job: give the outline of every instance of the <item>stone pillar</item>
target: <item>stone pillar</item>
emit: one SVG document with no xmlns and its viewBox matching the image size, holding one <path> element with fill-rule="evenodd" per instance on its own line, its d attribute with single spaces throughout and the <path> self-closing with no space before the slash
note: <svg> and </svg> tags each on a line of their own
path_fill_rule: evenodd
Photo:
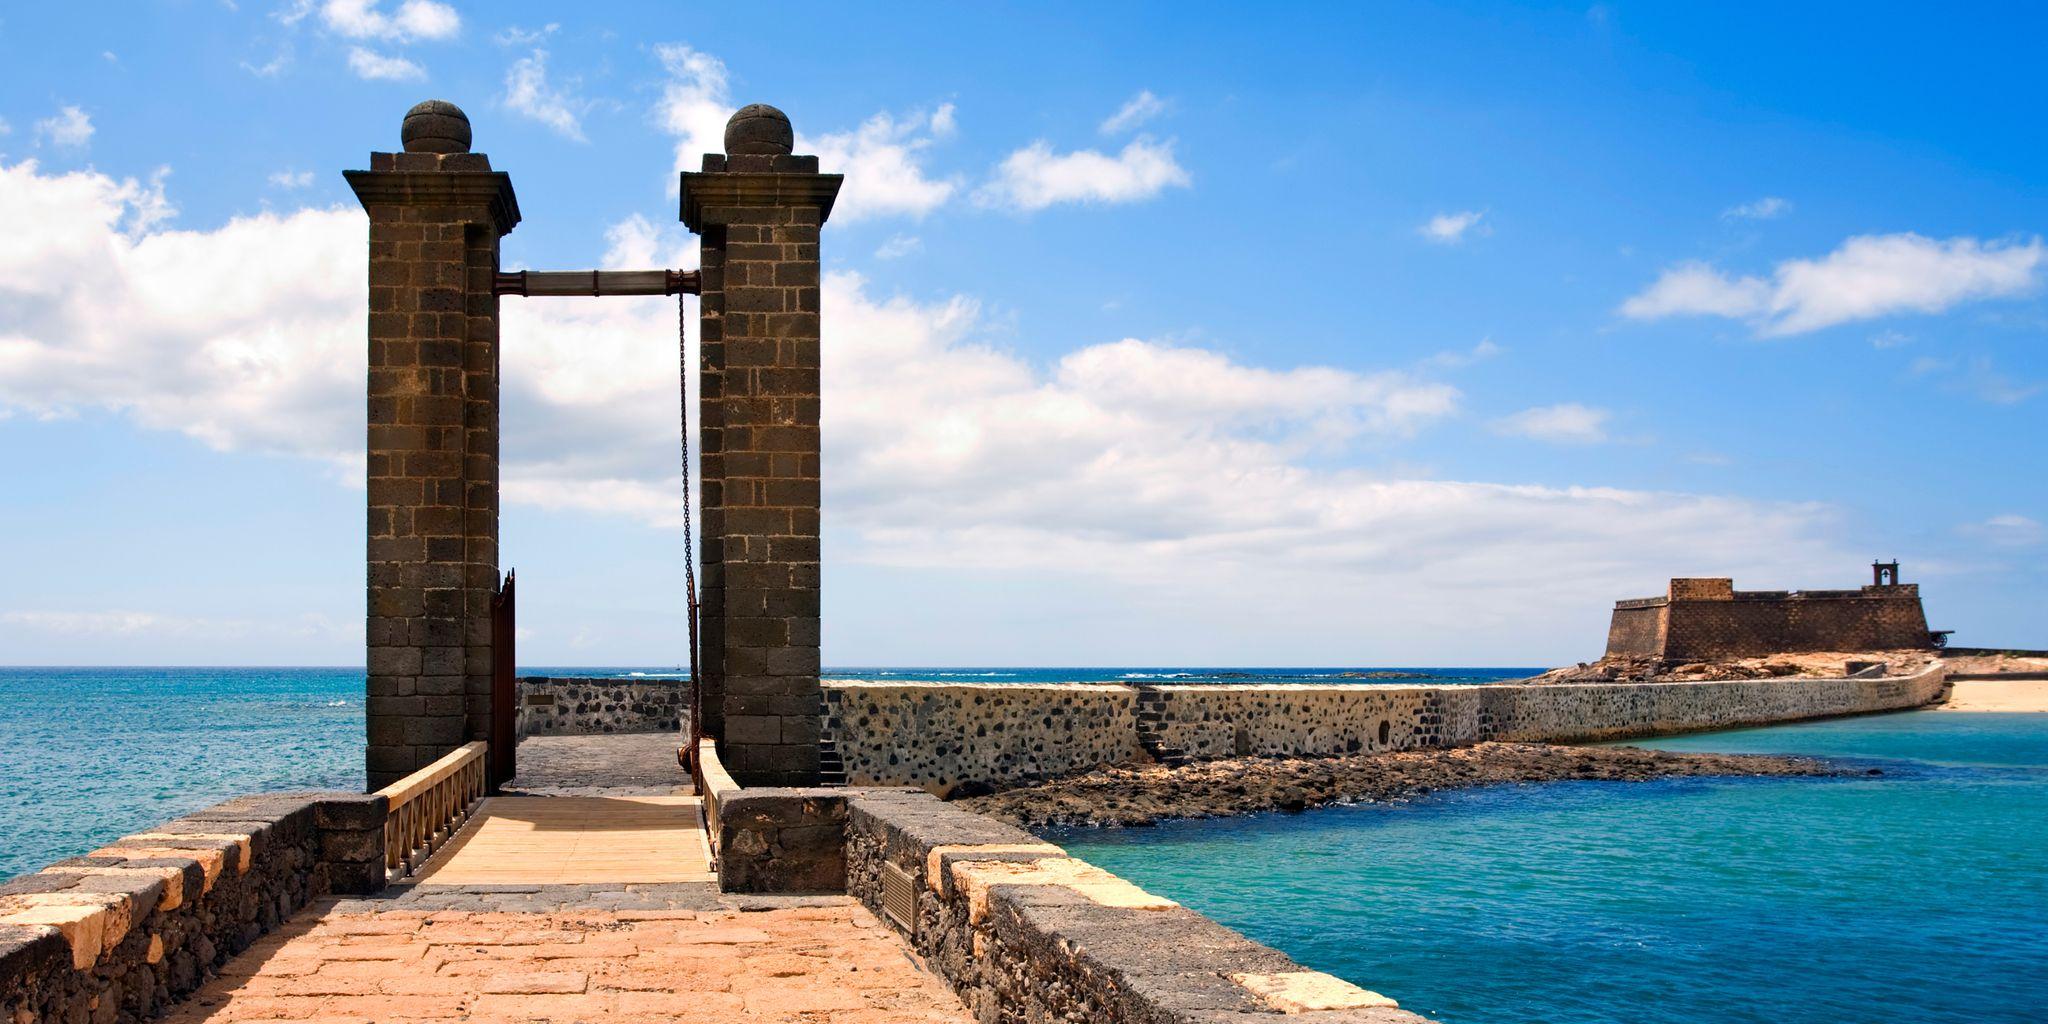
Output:
<svg viewBox="0 0 2048 1024">
<path fill-rule="evenodd" d="M 413 108 L 403 121 L 401 153 L 371 153 L 371 170 L 345 173 L 369 217 L 367 654 L 367 767 L 370 788 L 385 786 L 469 740 L 488 738 L 491 715 L 491 598 L 498 583 L 498 303 L 494 290 L 499 241 L 520 219 L 509 175 L 492 170 L 487 156 L 471 152 L 468 118 L 452 104 L 430 100 Z"/>
<path fill-rule="evenodd" d="M 818 781 L 821 696 L 819 687 L 820 343 L 820 232 L 841 184 L 841 175 L 819 174 L 817 157 L 792 155 L 793 133 L 787 117 L 772 107 L 753 105 L 738 111 L 725 130 L 726 155 L 705 154 L 702 172 L 682 174 L 682 221 L 701 236 L 703 650 L 705 733 L 719 739 L 723 764 L 742 785 L 807 785 Z"/>
</svg>

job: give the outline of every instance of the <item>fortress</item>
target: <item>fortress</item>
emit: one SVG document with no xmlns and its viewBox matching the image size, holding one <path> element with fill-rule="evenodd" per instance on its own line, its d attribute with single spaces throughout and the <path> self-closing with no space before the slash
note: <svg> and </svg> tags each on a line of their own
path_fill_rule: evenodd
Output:
<svg viewBox="0 0 2048 1024">
<path fill-rule="evenodd" d="M 1787 591 L 1736 591 L 1731 578 L 1672 578 L 1665 596 L 1616 601 L 1606 649 L 1606 657 L 1649 657 L 1678 661 L 1764 656 L 1805 651 L 1848 651 L 1912 649 L 1937 647 L 1936 636 L 1929 632 L 1917 585 L 1898 582 L 1898 562 L 1873 563 L 1873 583 L 1855 590 Z"/>
</svg>

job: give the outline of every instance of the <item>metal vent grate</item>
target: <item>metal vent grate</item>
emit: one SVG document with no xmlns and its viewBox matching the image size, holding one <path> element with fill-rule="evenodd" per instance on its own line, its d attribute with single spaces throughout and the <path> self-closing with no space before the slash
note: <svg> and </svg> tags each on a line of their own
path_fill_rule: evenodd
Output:
<svg viewBox="0 0 2048 1024">
<path fill-rule="evenodd" d="M 915 937 L 917 919 L 914 881 L 910 874 L 894 863 L 885 861 L 882 865 L 882 907 L 886 916 L 908 935 Z"/>
</svg>

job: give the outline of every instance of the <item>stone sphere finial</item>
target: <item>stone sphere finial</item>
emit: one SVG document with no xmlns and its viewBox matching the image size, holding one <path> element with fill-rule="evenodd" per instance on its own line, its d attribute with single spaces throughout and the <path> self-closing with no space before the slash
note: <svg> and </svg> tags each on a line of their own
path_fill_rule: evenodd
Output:
<svg viewBox="0 0 2048 1024">
<path fill-rule="evenodd" d="M 401 137 L 404 151 L 410 153 L 467 153 L 470 149 L 472 138 L 471 125 L 465 113 L 453 103 L 441 100 L 427 100 L 412 107 L 403 118 Z"/>
<path fill-rule="evenodd" d="M 737 111 L 729 121 L 724 134 L 725 149 L 728 155 L 790 155 L 794 146 L 793 130 L 788 116 L 775 107 L 763 104 L 750 104 Z"/>
</svg>

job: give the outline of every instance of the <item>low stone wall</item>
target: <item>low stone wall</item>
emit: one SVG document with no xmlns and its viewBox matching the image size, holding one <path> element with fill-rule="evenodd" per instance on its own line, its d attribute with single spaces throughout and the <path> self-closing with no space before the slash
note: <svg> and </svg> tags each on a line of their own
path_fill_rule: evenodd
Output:
<svg viewBox="0 0 2048 1024">
<path fill-rule="evenodd" d="M 384 798 L 345 793 L 299 793 L 240 797 L 0 885 L 0 1022 L 140 1022 L 152 1019 L 169 1003 L 193 991 L 231 958 L 318 895 L 373 893 L 384 886 Z"/>
<path fill-rule="evenodd" d="M 518 736 L 581 735 L 612 733 L 673 732 L 682 729 L 689 709 L 689 689 L 687 681 L 667 679 L 536 677 L 519 678 Z"/>
<path fill-rule="evenodd" d="M 1167 685 L 1136 687 L 1110 684 L 966 685 L 828 683 L 827 737 L 835 742 L 852 785 L 914 785 L 938 791 L 984 783 L 1012 783 L 1045 779 L 1140 757 L 1210 759 L 1237 756 L 1315 756 L 1464 745 L 1489 740 L 1565 742 L 1636 737 L 1911 708 L 1939 700 L 1947 688 L 1945 669 L 1938 665 L 1914 676 L 1843 679 L 1780 678 L 1715 682 L 1436 686 L 1320 685 Z"/>
<path fill-rule="evenodd" d="M 1130 686 L 1069 684 L 968 685 L 825 682 L 825 736 L 835 741 L 850 784 L 942 787 L 963 781 L 1055 778 L 1101 765 L 1131 760 L 1141 752 L 1134 726 L 1137 690 Z"/>
<path fill-rule="evenodd" d="M 1313 1010 L 1317 1024 L 1423 1024 L 1424 1019 L 1398 1009 L 1392 1000 L 1303 967 L 1280 953 L 1083 861 L 1014 827 L 951 806 L 923 793 L 898 791 L 853 797 L 846 831 L 848 891 L 895 928 L 960 995 L 978 1021 L 1087 1021 L 1098 1024 L 1236 1021 L 1251 1024 Z"/>
<path fill-rule="evenodd" d="M 702 799 L 721 891 L 752 893 L 833 893 L 846 891 L 845 838 L 848 799 L 858 792 L 840 788 L 739 787 L 724 769 L 713 741 L 701 741 L 691 769 Z"/>
</svg>

